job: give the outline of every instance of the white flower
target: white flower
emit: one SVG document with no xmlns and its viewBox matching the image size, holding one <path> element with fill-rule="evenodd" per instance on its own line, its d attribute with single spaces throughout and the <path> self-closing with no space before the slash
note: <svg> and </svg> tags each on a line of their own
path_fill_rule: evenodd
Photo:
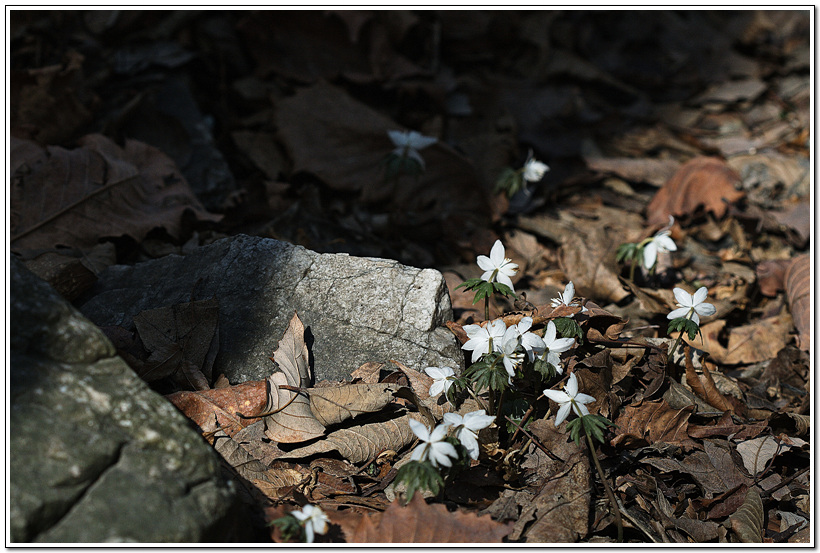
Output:
<svg viewBox="0 0 820 553">
<path fill-rule="evenodd" d="M 544 390 L 544 395 L 560 405 L 554 423 L 557 428 L 567 417 L 571 408 L 579 416 L 584 416 L 590 414 L 585 404 L 594 402 L 595 398 L 586 394 L 578 393 L 578 384 L 576 375 L 573 372 L 565 385 L 565 391 L 548 390 Z"/>
<path fill-rule="evenodd" d="M 702 287 L 697 290 L 694 295 L 691 295 L 681 288 L 676 287 L 673 291 L 679 307 L 668 314 L 666 318 L 671 319 L 682 317 L 690 318 L 694 323 L 699 325 L 700 320 L 698 315 L 709 316 L 715 314 L 716 310 L 713 304 L 703 302 L 707 299 L 707 287 Z"/>
<path fill-rule="evenodd" d="M 388 132 L 389 137 L 396 147 L 393 151 L 394 154 L 404 157 L 409 157 L 415 160 L 424 168 L 426 164 L 418 151 L 437 142 L 436 138 L 424 136 L 416 131 L 399 131 L 393 130 Z"/>
<path fill-rule="evenodd" d="M 575 288 L 573 282 L 569 281 L 564 290 L 564 292 L 557 297 L 551 300 L 551 307 L 568 306 L 572 307 L 580 305 L 576 302 L 573 302 L 575 294 Z M 585 312 L 589 310 L 583 306 L 581 312 Z"/>
<path fill-rule="evenodd" d="M 491 250 L 489 257 L 482 255 L 477 256 L 477 263 L 480 268 L 485 271 L 482 275 L 481 279 L 488 282 L 496 281 L 506 285 L 514 291 L 513 284 L 510 277 L 517 273 L 518 265 L 511 262 L 510 258 L 505 258 L 505 249 L 500 240 L 496 240 Z"/>
<path fill-rule="evenodd" d="M 459 456 L 454 446 L 448 442 L 443 441 L 447 433 L 447 425 L 438 425 L 431 433 L 425 425 L 411 418 L 408 422 L 412 431 L 423 443 L 416 447 L 411 456 L 411 460 L 422 461 L 428 458 L 434 467 L 438 467 L 439 464 L 446 467 L 453 466 L 450 457 L 455 459 Z"/>
<path fill-rule="evenodd" d="M 534 360 L 534 351 L 543 351 L 545 346 L 542 338 L 534 333 L 529 331 L 532 325 L 533 321 L 532 317 L 522 317 L 520 322 L 507 328 L 504 339 L 504 343 L 513 338 L 520 339 L 520 344 L 527 353 L 531 361 Z"/>
<path fill-rule="evenodd" d="M 515 332 L 514 327 L 509 327 L 503 337 L 501 351 L 503 364 L 509 376 L 508 382 L 511 383 L 517 367 L 523 362 L 524 354 L 516 351 L 520 344 L 520 338 Z"/>
<path fill-rule="evenodd" d="M 425 373 L 432 378 L 434 381 L 430 388 L 429 393 L 431 397 L 437 396 L 442 392 L 446 393 L 453 384 L 454 370 L 448 367 L 429 367 L 425 369 Z"/>
<path fill-rule="evenodd" d="M 670 236 L 670 230 L 660 230 L 643 249 L 643 262 L 644 266 L 647 270 L 652 268 L 656 262 L 658 253 L 662 252 L 677 251 L 677 246 Z"/>
<path fill-rule="evenodd" d="M 523 179 L 528 182 L 536 182 L 540 181 L 545 173 L 549 168 L 546 164 L 535 159 L 532 154 L 531 149 L 523 168 Z"/>
<path fill-rule="evenodd" d="M 468 413 L 463 417 L 454 413 L 444 413 L 444 423 L 452 426 L 456 432 L 456 437 L 467 450 L 472 459 L 477 459 L 479 455 L 479 450 L 477 438 L 477 431 L 489 427 L 495 419 L 491 416 L 487 415 L 484 410 L 480 410 Z"/>
<path fill-rule="evenodd" d="M 326 514 L 324 514 L 320 507 L 307 504 L 301 510 L 293 511 L 289 513 L 299 520 L 305 526 L 306 539 L 307 543 L 312 543 L 314 539 L 314 534 L 325 534 L 327 530 L 327 524 L 329 520 Z"/>
<path fill-rule="evenodd" d="M 479 360 L 481 356 L 501 349 L 503 345 L 503 339 L 506 329 L 503 320 L 498 319 L 489 323 L 483 327 L 479 325 L 465 325 L 464 329 L 470 339 L 461 348 L 465 350 L 472 350 L 472 362 L 474 363 Z M 489 344 L 492 340 L 492 346 Z"/>
<path fill-rule="evenodd" d="M 569 350 L 574 344 L 574 338 L 557 338 L 557 330 L 553 321 L 549 321 L 543 338 L 546 357 L 546 361 L 555 367 L 557 371 L 560 375 L 563 371 L 560 362 L 560 358 L 559 354 Z"/>
</svg>

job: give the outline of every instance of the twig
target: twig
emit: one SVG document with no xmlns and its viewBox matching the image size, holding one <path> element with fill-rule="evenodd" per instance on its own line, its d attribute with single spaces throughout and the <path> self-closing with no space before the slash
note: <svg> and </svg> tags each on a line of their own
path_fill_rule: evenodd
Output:
<svg viewBox="0 0 820 553">
<path fill-rule="evenodd" d="M 537 439 L 524 429 L 517 423 L 505 415 L 505 419 L 512 424 L 517 427 L 518 431 L 520 431 L 526 436 L 540 449 L 553 460 L 561 462 L 565 462 L 565 460 L 560 458 L 551 452 L 542 445 Z"/>
</svg>

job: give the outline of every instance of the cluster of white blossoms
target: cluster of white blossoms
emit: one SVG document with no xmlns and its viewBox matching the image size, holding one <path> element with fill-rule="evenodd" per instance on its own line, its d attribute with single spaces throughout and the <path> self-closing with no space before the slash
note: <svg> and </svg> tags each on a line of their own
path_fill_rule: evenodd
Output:
<svg viewBox="0 0 820 553">
<path fill-rule="evenodd" d="M 458 458 L 458 454 L 454 446 L 445 439 L 452 427 L 456 437 L 465 448 L 472 459 L 477 459 L 479 455 L 478 438 L 477 434 L 479 430 L 489 427 L 496 418 L 485 414 L 484 409 L 468 413 L 463 416 L 453 413 L 444 413 L 444 422 L 438 425 L 431 431 L 424 424 L 413 419 L 408 420 L 411 429 L 421 442 L 414 450 L 411 456 L 411 460 L 418 461 L 428 460 L 435 467 L 441 466 L 448 467 L 452 466 L 452 460 Z"/>
</svg>

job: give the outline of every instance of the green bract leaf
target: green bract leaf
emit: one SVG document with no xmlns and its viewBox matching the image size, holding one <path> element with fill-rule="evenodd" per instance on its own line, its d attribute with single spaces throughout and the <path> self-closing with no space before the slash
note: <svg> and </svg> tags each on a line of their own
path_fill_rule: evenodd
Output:
<svg viewBox="0 0 820 553">
<path fill-rule="evenodd" d="M 395 482 L 405 484 L 407 493 L 406 495 L 408 503 L 417 490 L 428 490 L 434 494 L 438 493 L 444 485 L 444 481 L 438 470 L 428 462 L 416 461 L 411 461 L 400 467 L 396 475 Z"/>
<path fill-rule="evenodd" d="M 385 180 L 388 181 L 396 179 L 401 175 L 418 176 L 425 170 L 417 160 L 410 157 L 402 156 L 392 152 L 384 159 L 385 171 Z"/>
<path fill-rule="evenodd" d="M 556 368 L 550 363 L 545 360 L 540 358 L 536 358 L 535 362 L 533 363 L 533 367 L 536 372 L 543 376 L 544 381 L 548 381 L 555 377 L 558 374 Z"/>
<path fill-rule="evenodd" d="M 501 360 L 501 355 L 497 353 L 491 353 L 484 356 L 478 361 L 465 370 L 465 375 L 473 384 L 474 390 L 479 391 L 486 388 L 496 391 L 505 390 L 508 386 L 508 375 Z"/>
<path fill-rule="evenodd" d="M 593 440 L 604 443 L 603 431 L 609 426 L 616 426 L 609 419 L 598 414 L 592 414 L 574 419 L 567 423 L 567 428 L 570 433 L 571 438 L 579 445 L 582 436 L 582 432 L 591 436 Z"/>
<path fill-rule="evenodd" d="M 523 188 L 525 184 L 521 173 L 516 171 L 511 168 L 507 167 L 502 172 L 496 182 L 494 192 L 496 193 L 505 192 L 510 198 Z"/>
<path fill-rule="evenodd" d="M 506 285 L 498 282 L 493 282 L 492 284 L 494 291 L 499 293 L 505 296 L 510 296 L 515 298 L 516 296 L 513 290 Z"/>
<path fill-rule="evenodd" d="M 529 418 L 523 426 L 521 423 L 529 407 L 529 402 L 522 398 L 518 397 L 511 400 L 508 400 L 503 403 L 502 414 L 507 416 L 513 421 L 526 430 L 533 419 Z M 518 428 L 513 424 L 507 421 L 507 431 L 512 435 Z"/>
<path fill-rule="evenodd" d="M 670 334 L 675 331 L 681 331 L 686 332 L 690 340 L 694 340 L 697 335 L 701 333 L 699 326 L 693 321 L 687 318 L 679 317 L 680 318 L 672 319 L 669 323 L 667 333 Z"/>
<path fill-rule="evenodd" d="M 638 244 L 632 243 L 624 243 L 619 246 L 616 255 L 616 262 L 618 262 L 635 259 L 637 258 L 638 248 Z"/>
<path fill-rule="evenodd" d="M 560 317 L 553 320 L 557 331 L 565 338 L 577 338 L 579 345 L 583 343 L 583 332 L 578 322 L 571 318 L 565 317 Z"/>
<path fill-rule="evenodd" d="M 457 286 L 454 288 L 457 289 L 463 287 L 467 290 L 471 290 L 486 282 L 482 279 L 478 278 L 474 278 L 468 280 Z"/>
</svg>

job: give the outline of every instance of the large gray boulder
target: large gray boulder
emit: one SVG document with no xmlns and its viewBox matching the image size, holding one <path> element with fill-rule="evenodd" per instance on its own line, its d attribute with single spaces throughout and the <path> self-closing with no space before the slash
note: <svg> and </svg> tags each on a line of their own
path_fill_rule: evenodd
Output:
<svg viewBox="0 0 820 553">
<path fill-rule="evenodd" d="M 10 541 L 17 542 L 182 542 L 242 540 L 236 487 L 222 476 L 217 455 L 171 404 L 155 393 L 116 355 L 114 347 L 97 327 L 83 317 L 45 282 L 34 276 L 13 255 L 11 259 L 11 340 L 9 454 L 9 499 Z"/>
<path fill-rule="evenodd" d="M 349 380 L 351 372 L 366 362 L 396 360 L 414 368 L 445 365 L 461 370 L 464 356 L 451 332 L 441 325 L 453 316 L 448 291 L 442 275 L 436 270 L 407 267 L 393 260 L 353 257 L 346 254 L 321 254 L 277 240 L 239 235 L 199 248 L 186 256 L 171 255 L 132 266 L 112 266 L 102 273 L 95 288 L 77 302 L 83 314 L 100 326 L 118 325 L 133 330 L 133 318 L 141 311 L 215 297 L 219 302 L 219 348 L 212 374 L 224 373 L 232 384 L 266 378 L 275 368 L 269 359 L 295 310 L 313 335 L 316 380 Z"/>
</svg>

